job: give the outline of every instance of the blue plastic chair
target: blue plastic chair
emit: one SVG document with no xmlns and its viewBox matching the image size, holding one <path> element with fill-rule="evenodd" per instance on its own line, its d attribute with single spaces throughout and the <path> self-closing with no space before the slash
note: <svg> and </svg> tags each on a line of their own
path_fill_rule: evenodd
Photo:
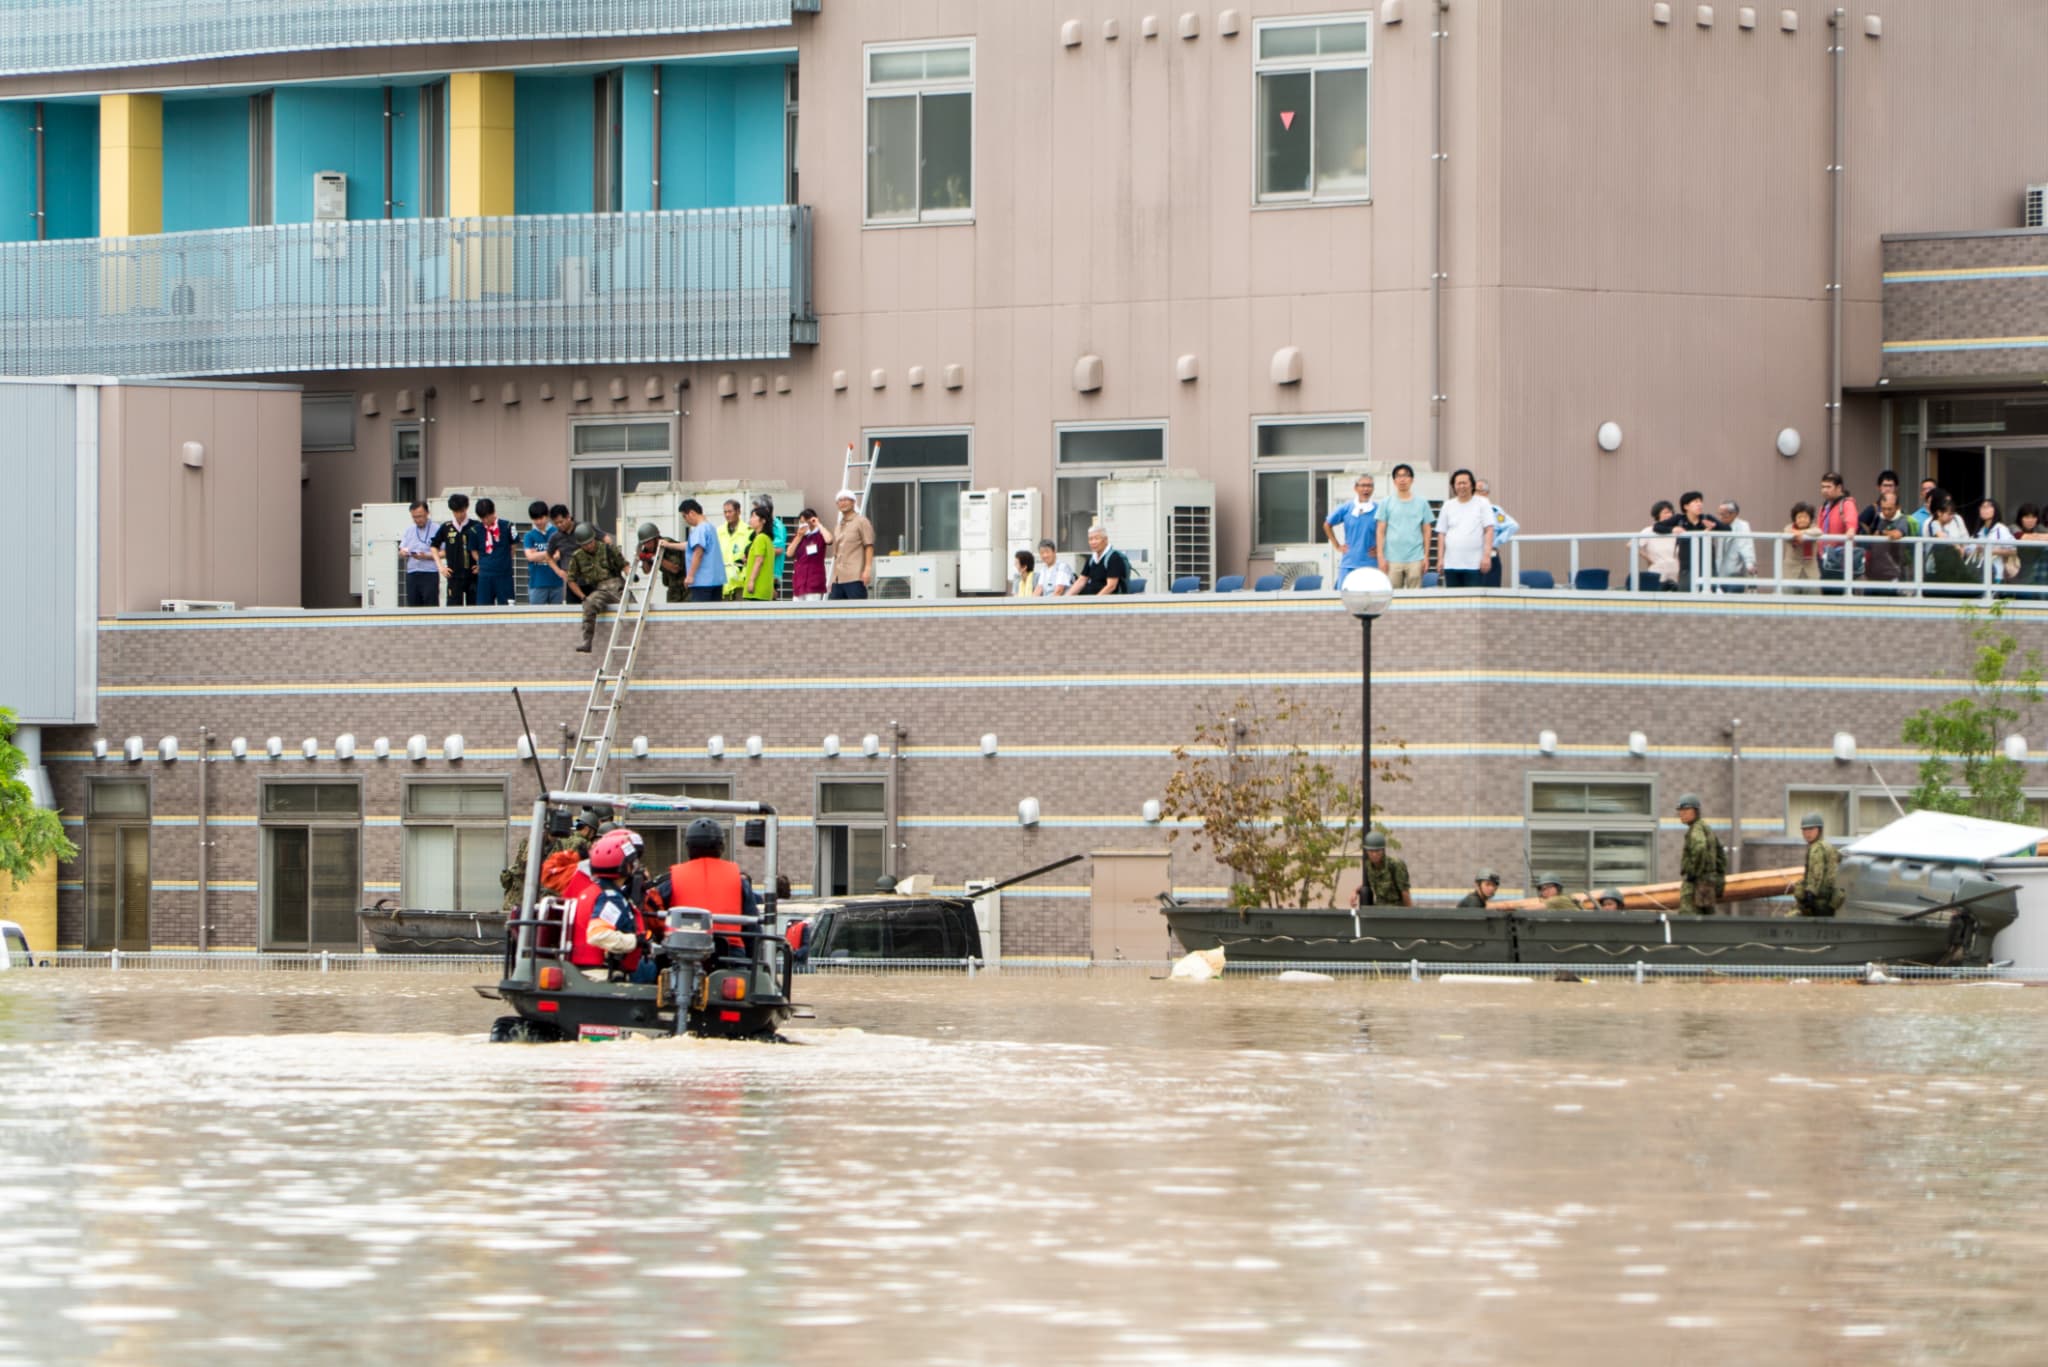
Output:
<svg viewBox="0 0 2048 1367">
<path fill-rule="evenodd" d="M 1253 587 L 1255 592 L 1273 592 L 1281 590 L 1284 584 L 1283 576 L 1276 574 L 1268 574 L 1260 577 L 1256 580 Z"/>
<path fill-rule="evenodd" d="M 1644 570 L 1637 573 L 1637 587 L 1640 591 L 1649 592 L 1662 591 L 1663 581 L 1661 575 L 1655 572 Z"/>
<path fill-rule="evenodd" d="M 1214 591 L 1219 593 L 1239 591 L 1243 589 L 1246 576 L 1239 574 L 1224 576 L 1218 579 L 1214 586 Z"/>
<path fill-rule="evenodd" d="M 1555 579 L 1551 572 L 1540 570 L 1523 570 L 1519 576 L 1519 584 L 1522 588 L 1544 590 L 1550 590 L 1556 587 Z"/>
<path fill-rule="evenodd" d="M 1580 569 L 1573 579 L 1573 589 L 1580 591 L 1604 591 L 1610 588 L 1610 571 L 1606 569 Z"/>
<path fill-rule="evenodd" d="M 1294 591 L 1317 591 L 1323 588 L 1323 578 L 1319 575 L 1310 574 L 1298 577 L 1293 585 Z"/>
<path fill-rule="evenodd" d="M 1429 589 L 1438 587 L 1440 582 L 1438 572 L 1432 570 L 1423 572 L 1422 588 Z"/>
<path fill-rule="evenodd" d="M 1195 592 L 1199 590 L 1199 576 L 1186 575 L 1175 578 L 1170 585 L 1170 592 L 1176 594 Z"/>
<path fill-rule="evenodd" d="M 1148 584 L 1147 580 L 1139 578 L 1134 578 L 1129 582 L 1128 591 L 1133 594 L 1141 594 L 1145 592 Z"/>
</svg>

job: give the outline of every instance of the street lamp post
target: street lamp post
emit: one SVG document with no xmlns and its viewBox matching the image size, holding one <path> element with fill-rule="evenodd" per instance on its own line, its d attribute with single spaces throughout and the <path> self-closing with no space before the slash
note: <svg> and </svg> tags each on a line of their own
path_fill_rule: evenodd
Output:
<svg viewBox="0 0 2048 1367">
<path fill-rule="evenodd" d="M 1345 609 L 1361 622 L 1363 643 L 1361 686 L 1362 690 L 1361 784 L 1362 792 L 1362 815 L 1361 838 L 1372 829 L 1371 768 L 1370 755 L 1372 731 L 1371 716 L 1371 636 L 1374 620 L 1385 612 L 1393 600 L 1392 584 L 1386 575 L 1377 569 L 1363 567 L 1350 571 L 1343 579 L 1340 594 Z"/>
</svg>

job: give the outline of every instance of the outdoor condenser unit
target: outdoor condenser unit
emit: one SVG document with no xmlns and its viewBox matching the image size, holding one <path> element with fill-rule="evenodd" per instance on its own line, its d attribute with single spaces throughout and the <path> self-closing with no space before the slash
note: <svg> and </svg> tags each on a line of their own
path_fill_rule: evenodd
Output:
<svg viewBox="0 0 2048 1367">
<path fill-rule="evenodd" d="M 317 260 L 338 260 L 347 257 L 348 245 L 346 235 L 348 178 L 344 172 L 322 171 L 315 173 L 313 191 L 313 257 Z"/>
<path fill-rule="evenodd" d="M 1006 550 L 1011 558 L 1020 550 L 1030 551 L 1036 556 L 1037 544 L 1041 537 L 1041 491 L 1035 488 L 1011 489 L 1007 495 L 1007 541 Z"/>
<path fill-rule="evenodd" d="M 1298 580 L 1306 576 L 1321 576 L 1325 588 L 1336 587 L 1335 577 L 1338 560 L 1335 547 L 1327 542 L 1317 544 L 1290 545 L 1275 547 L 1273 554 L 1275 572 L 1281 575 L 1285 586 L 1291 589 Z"/>
<path fill-rule="evenodd" d="M 874 562 L 873 596 L 880 600 L 932 600 L 957 597 L 959 555 L 952 552 L 878 555 Z"/>
<path fill-rule="evenodd" d="M 1002 895 L 1000 891 L 988 892 L 996 880 L 986 879 L 971 879 L 964 882 L 964 891 L 972 900 L 981 941 L 984 961 L 992 966 L 1002 959 L 1001 936 L 1001 915 Z"/>
<path fill-rule="evenodd" d="M 1203 591 L 1213 587 L 1215 563 L 1215 483 L 1184 472 L 1131 472 L 1106 476 L 1098 481 L 1097 518 L 1107 532 L 1111 545 L 1130 559 L 1134 579 L 1146 579 L 1148 591 L 1166 592 L 1174 579 L 1193 575 Z"/>
<path fill-rule="evenodd" d="M 965 490 L 959 496 L 959 590 L 961 594 L 1001 594 L 1006 592 L 1008 583 L 1007 525 L 1003 491 L 999 489 Z"/>
<path fill-rule="evenodd" d="M 2048 185 L 2032 185 L 2025 188 L 2022 227 L 2039 229 L 2048 226 Z"/>
</svg>

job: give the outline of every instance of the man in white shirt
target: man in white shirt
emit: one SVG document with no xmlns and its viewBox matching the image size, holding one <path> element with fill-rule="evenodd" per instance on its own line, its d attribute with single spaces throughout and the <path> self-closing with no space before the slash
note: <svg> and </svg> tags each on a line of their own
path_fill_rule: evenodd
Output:
<svg viewBox="0 0 2048 1367">
<path fill-rule="evenodd" d="M 1733 498 L 1721 502 L 1719 509 L 1720 520 L 1731 534 L 1720 539 L 1715 554 L 1715 571 L 1721 592 L 1738 593 L 1746 591 L 1745 585 L 1724 582 L 1729 579 L 1753 577 L 1756 566 L 1756 549 L 1751 526 L 1740 515 L 1739 505 Z"/>
<path fill-rule="evenodd" d="M 1055 544 L 1051 539 L 1039 542 L 1038 553 L 1042 567 L 1037 576 L 1037 596 L 1060 597 L 1075 581 L 1075 572 L 1070 564 L 1059 558 Z"/>
<path fill-rule="evenodd" d="M 1451 476 L 1451 496 L 1440 508 L 1434 528 L 1442 540 L 1441 575 L 1443 586 L 1453 588 L 1478 588 L 1494 558 L 1494 509 L 1490 501 L 1476 497 L 1476 480 L 1469 470 L 1460 469 Z"/>
</svg>

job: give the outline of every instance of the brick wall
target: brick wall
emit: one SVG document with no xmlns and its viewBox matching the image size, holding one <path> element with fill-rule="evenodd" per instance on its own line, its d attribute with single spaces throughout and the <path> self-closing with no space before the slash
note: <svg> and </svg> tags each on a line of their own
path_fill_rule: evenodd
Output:
<svg viewBox="0 0 2048 1367">
<path fill-rule="evenodd" d="M 612 778 L 733 774 L 738 797 L 766 799 L 789 816 L 782 867 L 799 885 L 811 879 L 814 781 L 822 776 L 886 773 L 890 723 L 905 729 L 899 786 L 903 872 L 931 872 L 942 886 L 1017 872 L 1075 851 L 1166 847 L 1169 834 L 1140 820 L 1201 712 L 1280 687 L 1330 703 L 1357 734 L 1359 629 L 1331 596 L 1242 596 L 1072 605 L 970 601 L 938 605 L 669 609 L 654 619 L 620 738 L 648 737 L 649 760 L 616 759 Z M 1440 592 L 1402 601 L 1374 628 L 1374 723 L 1407 742 L 1412 781 L 1377 791 L 1422 892 L 1451 896 L 1485 863 L 1520 881 L 1526 862 L 1522 824 L 1527 777 L 1546 773 L 1655 775 L 1659 808 L 1697 789 L 1717 824 L 1729 815 L 1731 772 L 1725 727 L 1741 719 L 1743 810 L 1752 837 L 1782 821 L 1788 784 L 1870 784 L 1869 760 L 1896 789 L 1910 786 L 1914 759 L 1896 747 L 1904 714 L 1951 695 L 1966 660 L 1965 622 L 1947 605 L 1826 600 L 1644 600 L 1596 595 L 1465 596 Z M 207 766 L 213 945 L 259 945 L 259 785 L 267 778 L 352 778 L 363 785 L 365 898 L 396 894 L 403 782 L 455 775 L 509 779 L 515 817 L 533 800 L 534 779 L 513 754 L 519 724 L 508 690 L 519 684 L 545 757 L 583 705 L 592 657 L 575 654 L 571 614 L 505 610 L 377 616 L 350 613 L 108 621 L 102 626 L 101 727 L 50 733 L 46 747 L 61 806 L 75 822 L 90 775 L 140 775 L 152 783 L 152 940 L 166 947 L 198 942 L 199 731 L 211 727 L 215 762 Z M 1014 952 L 1075 951 L 1088 944 L 1087 864 L 1006 896 L 1006 948 Z M 1219 888 L 1223 873 L 1181 839 L 1171 861 L 1177 887 Z M 80 866 L 61 869 L 61 942 L 84 935 Z M 118 755 L 123 737 L 141 735 L 150 758 L 135 766 L 89 758 L 96 734 Z M 1838 729 L 1857 735 L 1861 759 L 1841 765 L 1829 753 Z M 1679 828 L 1667 820 L 1659 847 L 1664 873 L 1675 870 Z M 1038 829 L 1019 828 L 1015 806 L 1026 795 L 1043 805 Z M 161 736 L 177 735 L 185 758 L 166 765 L 153 757 Z M 402 758 L 409 735 L 427 736 L 432 757 L 417 765 Z M 459 732 L 468 752 L 458 764 L 441 759 L 442 738 Z M 1631 729 L 1649 736 L 1646 760 L 1625 754 Z M 335 737 L 355 735 L 358 758 L 333 759 Z M 858 757 L 867 733 L 882 737 L 883 759 Z M 1536 737 L 1556 731 L 1560 755 L 1539 757 Z M 2048 616 L 2024 613 L 2020 633 L 2036 638 Z M 821 758 L 826 733 L 842 737 L 842 758 Z M 247 737 L 251 759 L 225 757 L 235 736 Z M 368 758 L 376 737 L 389 737 L 393 759 Z M 758 734 L 768 754 L 746 760 L 744 738 Z M 725 759 L 704 756 L 711 734 L 725 736 Z M 983 732 L 1000 737 L 996 758 L 978 753 Z M 320 759 L 300 758 L 304 739 L 319 740 Z M 286 757 L 262 757 L 274 734 Z"/>
</svg>

